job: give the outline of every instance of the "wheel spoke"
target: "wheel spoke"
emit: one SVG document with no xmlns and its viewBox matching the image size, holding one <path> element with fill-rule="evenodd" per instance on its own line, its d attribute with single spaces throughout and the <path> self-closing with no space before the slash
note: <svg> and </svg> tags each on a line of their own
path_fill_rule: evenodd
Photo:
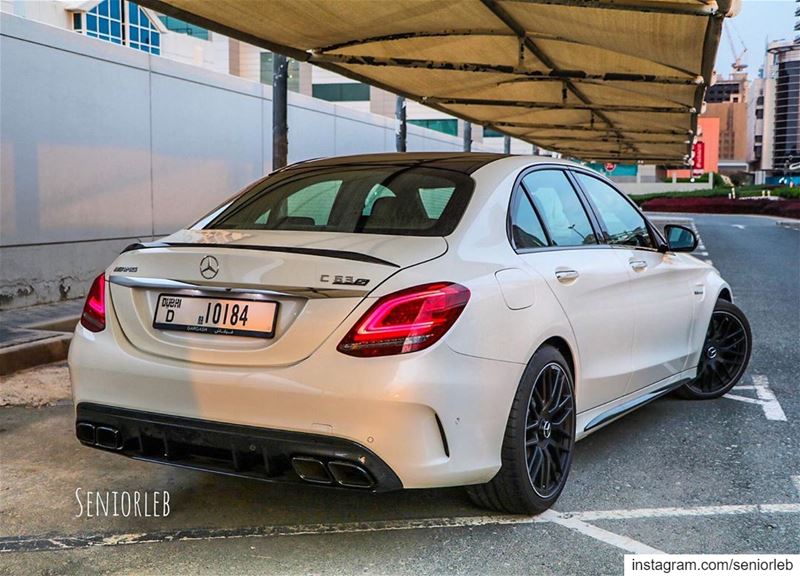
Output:
<svg viewBox="0 0 800 576">
<path fill-rule="evenodd" d="M 530 403 L 528 412 L 532 415 L 537 419 L 538 419 L 540 414 L 540 410 L 537 406 L 537 400 L 534 393 L 534 397 L 532 397 Z"/>
<path fill-rule="evenodd" d="M 546 400 L 542 406 L 542 412 L 548 410 L 553 400 L 555 389 L 555 385 L 553 378 L 552 369 L 546 369 L 542 379 L 543 380 L 542 387 L 545 392 L 543 394 Z"/>
<path fill-rule="evenodd" d="M 542 395 L 542 391 L 539 386 L 535 386 L 534 389 L 534 394 L 535 396 L 539 401 L 541 405 L 544 405 L 544 399 Z"/>
<path fill-rule="evenodd" d="M 745 335 L 743 330 L 738 330 L 737 332 L 729 334 L 723 337 L 719 340 L 720 348 L 724 348 L 736 345 L 746 339 L 746 335 Z"/>
<path fill-rule="evenodd" d="M 541 448 L 537 446 L 534 451 L 534 453 L 530 460 L 528 468 L 529 470 L 529 475 L 532 480 L 536 478 L 539 474 L 543 463 L 543 456 Z"/>
<path fill-rule="evenodd" d="M 571 415 L 572 411 L 571 405 L 564 410 L 563 414 L 557 419 L 553 419 L 551 422 L 552 426 L 559 430 L 563 426 Z"/>
<path fill-rule="evenodd" d="M 551 410 L 551 414 L 556 414 L 560 412 L 565 406 L 568 406 L 571 400 L 571 395 L 567 394 L 562 397 L 561 400 L 553 410 Z"/>
<path fill-rule="evenodd" d="M 550 455 L 551 462 L 553 463 L 553 467 L 556 474 L 555 480 L 558 481 L 562 472 L 562 465 L 560 457 L 560 452 L 556 446 L 550 445 L 547 449 L 551 452 Z"/>
<path fill-rule="evenodd" d="M 719 369 L 718 373 L 725 384 L 731 380 L 732 380 L 733 376 L 729 370 L 727 365 L 723 362 L 718 362 L 717 365 Z"/>
<path fill-rule="evenodd" d="M 548 408 L 558 404 L 561 398 L 563 392 L 563 388 L 565 377 L 562 371 L 554 368 L 555 376 L 553 386 L 553 391 Z"/>
<path fill-rule="evenodd" d="M 550 480 L 552 464 L 550 454 L 545 450 L 541 450 L 544 458 L 544 464 L 542 472 L 541 487 L 546 489 L 549 484 Z"/>
</svg>

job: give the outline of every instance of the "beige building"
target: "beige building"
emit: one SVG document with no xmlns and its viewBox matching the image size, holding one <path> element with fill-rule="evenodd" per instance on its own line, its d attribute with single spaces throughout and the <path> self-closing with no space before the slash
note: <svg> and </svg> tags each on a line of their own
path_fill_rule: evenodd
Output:
<svg viewBox="0 0 800 576">
<path fill-rule="evenodd" d="M 746 73 L 735 72 L 728 78 L 718 78 L 707 92 L 706 99 L 707 105 L 703 117 L 719 118 L 720 133 L 719 140 L 720 170 L 745 171 L 749 152 L 748 143 L 748 79 Z"/>
</svg>

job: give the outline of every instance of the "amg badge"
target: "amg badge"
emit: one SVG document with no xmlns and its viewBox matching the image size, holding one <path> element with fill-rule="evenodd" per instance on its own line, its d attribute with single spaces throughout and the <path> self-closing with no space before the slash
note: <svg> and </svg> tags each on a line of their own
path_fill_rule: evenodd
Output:
<svg viewBox="0 0 800 576">
<path fill-rule="evenodd" d="M 324 274 L 320 276 L 320 282 L 330 283 L 336 285 L 345 285 L 366 286 L 371 280 L 364 278 L 355 278 L 351 276 L 341 275 L 334 275 Z"/>
</svg>

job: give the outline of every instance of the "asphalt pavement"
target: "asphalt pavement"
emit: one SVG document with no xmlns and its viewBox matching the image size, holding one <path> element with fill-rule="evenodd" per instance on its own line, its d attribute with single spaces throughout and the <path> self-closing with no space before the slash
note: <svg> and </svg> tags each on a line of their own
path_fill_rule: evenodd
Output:
<svg viewBox="0 0 800 576">
<path fill-rule="evenodd" d="M 770 217 L 656 215 L 658 224 L 670 220 L 695 226 L 703 240 L 697 256 L 712 261 L 732 286 L 736 303 L 746 311 L 753 328 L 754 349 L 749 371 L 730 397 L 701 403 L 666 397 L 616 422 L 578 444 L 570 479 L 554 510 L 539 517 L 496 515 L 473 506 L 461 489 L 409 491 L 375 495 L 263 483 L 137 462 L 82 447 L 73 438 L 72 406 L 0 409 L 0 453 L 2 464 L 0 491 L 0 574 L 141 574 L 146 573 L 295 574 L 622 574 L 624 553 L 657 551 L 673 553 L 800 553 L 800 230 L 778 226 Z M 87 491 L 170 491 L 170 515 L 161 518 L 81 517 L 75 491 L 85 498 Z"/>
</svg>

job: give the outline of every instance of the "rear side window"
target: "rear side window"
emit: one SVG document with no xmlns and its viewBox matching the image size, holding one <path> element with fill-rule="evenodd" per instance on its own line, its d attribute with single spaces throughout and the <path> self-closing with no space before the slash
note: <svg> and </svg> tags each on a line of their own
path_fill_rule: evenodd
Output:
<svg viewBox="0 0 800 576">
<path fill-rule="evenodd" d="M 548 233 L 553 246 L 578 246 L 598 243 L 587 214 L 575 191 L 564 172 L 557 170 L 538 170 L 529 174 L 523 178 L 522 184 L 531 197 Z"/>
<path fill-rule="evenodd" d="M 515 195 L 514 204 L 512 207 L 511 220 L 511 230 L 514 246 L 518 249 L 527 249 L 548 246 L 547 238 L 540 221 L 533 208 L 527 195 L 521 190 Z"/>
<path fill-rule="evenodd" d="M 287 230 L 427 236 L 444 236 L 452 232 L 466 209 L 473 190 L 473 180 L 465 174 L 444 169 L 413 166 L 366 166 L 361 167 L 302 169 L 281 172 L 259 183 L 240 196 L 205 228 L 213 229 L 270 230 Z"/>
</svg>

